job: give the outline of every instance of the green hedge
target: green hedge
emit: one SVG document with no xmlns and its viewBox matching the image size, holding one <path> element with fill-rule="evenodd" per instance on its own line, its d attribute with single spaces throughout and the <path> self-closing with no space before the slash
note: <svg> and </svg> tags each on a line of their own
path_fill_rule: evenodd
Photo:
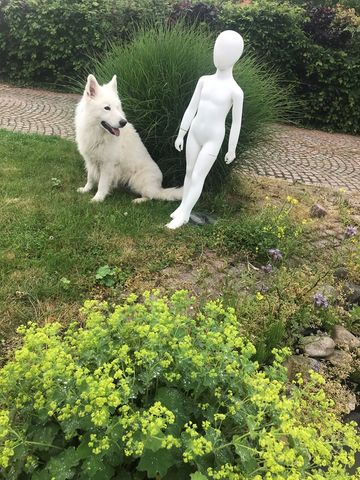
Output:
<svg viewBox="0 0 360 480">
<path fill-rule="evenodd" d="M 17 0 L 0 1 L 0 56 L 2 60 L 0 64 L 0 74 L 10 80 L 31 83 L 69 84 L 70 80 L 91 69 L 90 56 L 104 52 L 109 43 L 116 40 L 126 40 L 137 25 L 153 18 L 160 20 L 168 14 L 169 5 L 167 0 Z"/>
<path fill-rule="evenodd" d="M 356 134 L 360 133 L 360 34 L 360 18 L 353 12 L 340 7 L 335 10 L 316 11 L 285 3 L 281 4 L 274 0 L 258 0 L 245 7 L 229 2 L 224 5 L 220 13 L 221 29 L 231 28 L 243 34 L 248 50 L 265 59 L 268 64 L 276 67 L 282 75 L 285 83 L 292 82 L 295 88 L 294 92 L 298 103 L 297 119 L 306 124 Z M 343 41 L 345 31 L 347 40 Z M 329 21 L 334 14 L 335 18 Z"/>
</svg>

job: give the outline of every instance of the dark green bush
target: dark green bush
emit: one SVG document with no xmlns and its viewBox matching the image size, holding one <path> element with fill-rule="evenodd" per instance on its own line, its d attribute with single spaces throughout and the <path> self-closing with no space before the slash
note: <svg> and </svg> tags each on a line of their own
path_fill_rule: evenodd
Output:
<svg viewBox="0 0 360 480">
<path fill-rule="evenodd" d="M 89 55 L 103 52 L 110 41 L 117 39 L 127 39 L 139 24 L 153 17 L 164 18 L 167 11 L 167 0 L 116 0 L 112 2 L 105 0 L 10 0 L 0 3 L 0 26 L 5 25 L 0 34 L 0 51 L 1 55 L 0 74 L 11 80 L 26 82 L 69 84 L 69 78 L 73 78 L 90 68 L 91 62 Z"/>
<path fill-rule="evenodd" d="M 178 291 L 170 299 L 147 293 L 139 300 L 132 294 L 124 305 L 110 307 L 105 302 L 87 301 L 82 311 L 83 323 L 74 322 L 66 329 L 56 322 L 38 328 L 34 323 L 20 329 L 24 337 L 23 346 L 15 352 L 15 358 L 0 370 L 0 476 L 5 479 L 58 480 L 246 480 L 305 479 L 328 480 L 353 478 L 346 469 L 354 463 L 354 454 L 360 449 L 354 424 L 343 424 L 331 411 L 332 404 L 320 386 L 325 380 L 313 371 L 307 385 L 293 383 L 289 389 L 285 368 L 281 364 L 287 352 L 274 349 L 275 362 L 261 369 L 254 359 L 255 349 L 252 343 L 240 335 L 241 319 L 237 319 L 233 309 L 225 309 L 220 302 L 211 301 L 199 311 L 185 291 Z"/>
<path fill-rule="evenodd" d="M 221 28 L 237 30 L 244 38 L 245 48 L 262 58 L 270 65 L 276 66 L 284 75 L 286 81 L 296 81 L 303 73 L 303 57 L 304 49 L 307 43 L 307 38 L 303 30 L 304 18 L 304 12 L 302 8 L 292 6 L 286 3 L 280 4 L 275 0 L 260 1 L 244 6 L 230 2 L 225 3 L 220 13 Z"/>
<path fill-rule="evenodd" d="M 170 16 L 170 23 L 176 22 L 180 20 L 191 25 L 196 24 L 200 24 L 205 23 L 213 28 L 218 29 L 218 18 L 219 8 L 217 5 L 200 2 L 195 3 L 190 0 L 185 0 L 174 4 L 171 11 Z"/>
<path fill-rule="evenodd" d="M 299 105 L 296 119 L 310 125 L 356 134 L 360 132 L 360 58 L 360 17 L 353 11 L 340 6 L 323 8 L 306 8 L 270 0 L 259 0 L 247 6 L 226 2 L 220 13 L 222 29 L 231 28 L 243 34 L 247 48 L 269 64 L 277 68 L 283 77 L 285 84 L 290 81 L 295 87 L 294 92 Z"/>
<path fill-rule="evenodd" d="M 96 73 L 99 80 L 105 84 L 115 72 L 118 76 L 119 90 L 127 117 L 134 124 L 150 153 L 159 165 L 164 174 L 166 183 L 181 184 L 185 173 L 185 154 L 177 152 L 173 146 L 181 120 L 193 93 L 196 83 L 201 76 L 215 71 L 212 61 L 213 36 L 199 29 L 186 27 L 180 23 L 172 28 L 157 28 L 141 32 L 127 45 L 114 45 L 104 59 L 97 62 Z M 234 70 L 234 75 L 245 94 L 243 121 L 238 153 L 266 138 L 268 125 L 281 119 L 287 103 L 287 92 L 279 89 L 275 77 L 264 69 L 249 56 L 244 56 Z M 226 178 L 231 169 L 224 162 L 224 153 L 221 153 L 209 176 L 207 184 L 213 186 L 219 186 Z"/>
</svg>

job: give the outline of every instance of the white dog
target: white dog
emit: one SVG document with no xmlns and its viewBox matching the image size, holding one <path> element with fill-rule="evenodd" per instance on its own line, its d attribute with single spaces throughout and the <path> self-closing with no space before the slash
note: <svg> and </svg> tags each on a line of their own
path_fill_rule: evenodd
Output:
<svg viewBox="0 0 360 480">
<path fill-rule="evenodd" d="M 89 75 L 83 96 L 77 107 L 75 116 L 76 138 L 78 149 L 84 159 L 87 172 L 87 181 L 85 186 L 78 189 L 80 193 L 89 192 L 97 185 L 97 192 L 91 201 L 102 202 L 112 189 L 119 185 L 128 185 L 130 189 L 142 197 L 133 201 L 139 203 L 150 199 L 169 200 L 182 200 L 182 188 L 162 188 L 162 174 L 158 166 L 152 159 L 133 126 L 126 120 L 117 91 L 117 85 L 116 74 L 108 84 L 100 86 L 93 75 Z"/>
</svg>

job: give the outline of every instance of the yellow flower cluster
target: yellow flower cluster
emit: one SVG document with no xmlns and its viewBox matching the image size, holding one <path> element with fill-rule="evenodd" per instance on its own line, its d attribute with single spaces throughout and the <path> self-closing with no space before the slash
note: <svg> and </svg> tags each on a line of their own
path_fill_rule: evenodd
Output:
<svg viewBox="0 0 360 480">
<path fill-rule="evenodd" d="M 147 464 L 143 459 L 154 453 L 165 458 L 164 464 L 186 463 L 192 471 L 205 472 L 210 480 L 345 480 L 350 478 L 347 470 L 354 462 L 354 454 L 360 449 L 354 425 L 341 423 L 331 412 L 330 403 L 321 388 L 324 378 L 314 372 L 310 374 L 310 381 L 303 384 L 301 378 L 289 385 L 282 364 L 289 350 L 273 349 L 275 359 L 272 365 L 260 368 L 253 358 L 256 351 L 254 345 L 240 334 L 241 323 L 236 317 L 234 309 L 227 309 L 218 301 L 209 302 L 197 315 L 192 308 L 193 301 L 186 292 L 180 291 L 169 299 L 160 297 L 158 293 L 147 293 L 141 300 L 133 295 L 121 306 L 111 307 L 103 302 L 86 302 L 82 311 L 84 322 L 71 324 L 65 332 L 60 324 L 50 324 L 40 328 L 32 324 L 20 329 L 24 337 L 23 345 L 12 360 L 0 370 L 0 474 L 6 478 L 19 452 L 27 476 L 39 471 L 44 448 L 61 449 L 51 443 L 51 431 L 72 453 L 73 445 L 81 445 L 94 462 L 110 463 L 128 457 L 127 464 Z M 33 433 L 43 429 L 48 427 L 49 445 L 37 445 Z"/>
<path fill-rule="evenodd" d="M 300 201 L 295 198 L 289 195 L 288 194 L 286 201 L 287 199 L 287 202 L 293 205 L 297 205 L 299 202 Z"/>
<path fill-rule="evenodd" d="M 145 445 L 144 441 L 149 438 L 160 438 L 165 448 L 171 448 L 179 445 L 179 440 L 169 434 L 164 438 L 162 434 L 168 426 L 173 424 L 175 420 L 174 414 L 159 402 L 155 402 L 148 410 L 131 412 L 129 406 L 125 405 L 119 409 L 120 416 L 119 423 L 123 427 L 125 432 L 122 439 L 125 443 L 125 455 L 130 456 L 132 455 L 137 456 L 141 455 L 144 449 Z M 138 432 L 142 433 L 139 440 L 138 436 Z"/>
<path fill-rule="evenodd" d="M 183 454 L 183 459 L 186 464 L 196 459 L 196 457 L 200 457 L 212 452 L 213 448 L 212 442 L 199 433 L 197 425 L 190 421 L 184 426 L 185 432 L 183 435 L 185 442 L 186 448 Z"/>
</svg>

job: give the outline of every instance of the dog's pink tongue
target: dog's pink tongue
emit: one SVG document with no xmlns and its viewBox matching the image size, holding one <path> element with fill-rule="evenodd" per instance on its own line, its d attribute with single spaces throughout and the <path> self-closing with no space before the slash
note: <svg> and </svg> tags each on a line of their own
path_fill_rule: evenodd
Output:
<svg viewBox="0 0 360 480">
<path fill-rule="evenodd" d="M 120 136 L 120 129 L 113 129 L 113 131 L 116 137 L 117 135 L 117 137 Z"/>
</svg>

